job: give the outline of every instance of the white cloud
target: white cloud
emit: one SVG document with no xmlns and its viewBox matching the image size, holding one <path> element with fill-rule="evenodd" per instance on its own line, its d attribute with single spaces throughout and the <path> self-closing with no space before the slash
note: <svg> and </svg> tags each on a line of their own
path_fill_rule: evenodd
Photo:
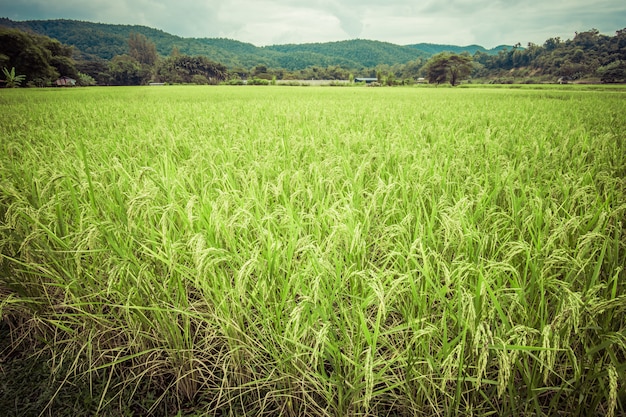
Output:
<svg viewBox="0 0 626 417">
<path fill-rule="evenodd" d="M 359 38 L 379 40 L 402 44 L 425 42 L 458 44 L 463 45 L 476 43 L 489 47 L 504 43 L 530 42 L 541 43 L 551 36 L 574 37 L 574 32 L 596 28 L 609 35 L 626 26 L 626 3 L 622 0 L 551 0 L 528 0 L 521 2 L 514 0 L 430 0 L 419 2 L 411 0 L 275 0 L 69 0 L 0 0 L 0 15 L 16 20 L 65 18 L 94 21 L 106 23 L 139 24 L 158 28 L 170 33 L 187 37 L 227 37 L 256 44 L 319 42 Z"/>
<path fill-rule="evenodd" d="M 241 0 L 234 3 L 237 7 L 223 7 L 219 13 L 219 26 L 222 30 L 221 36 L 227 37 L 260 45 L 284 43 L 298 43 L 309 42 L 319 39 L 320 42 L 332 40 L 339 38 L 345 38 L 346 34 L 341 28 L 339 19 L 331 13 L 324 10 L 301 7 L 293 7 L 289 5 L 282 5 L 277 2 L 263 2 L 251 3 Z M 245 24 L 237 25 L 244 19 Z"/>
</svg>

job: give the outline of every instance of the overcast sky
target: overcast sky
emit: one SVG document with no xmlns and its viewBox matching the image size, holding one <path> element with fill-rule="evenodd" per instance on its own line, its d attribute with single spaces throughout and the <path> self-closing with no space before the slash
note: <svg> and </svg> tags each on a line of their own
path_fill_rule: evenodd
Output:
<svg viewBox="0 0 626 417">
<path fill-rule="evenodd" d="M 104 23 L 145 25 L 184 37 L 223 37 L 260 45 L 337 41 L 357 38 L 384 41 L 402 45 L 424 42 L 461 45 L 477 44 L 490 48 L 501 44 L 530 43 L 542 44 L 549 37 L 560 36 L 563 40 L 573 38 L 576 32 L 596 28 L 603 34 L 614 35 L 616 30 L 626 28 L 626 0 L 363 0 L 0 0 L 0 16 L 16 20 L 51 19 L 66 18 Z"/>
</svg>

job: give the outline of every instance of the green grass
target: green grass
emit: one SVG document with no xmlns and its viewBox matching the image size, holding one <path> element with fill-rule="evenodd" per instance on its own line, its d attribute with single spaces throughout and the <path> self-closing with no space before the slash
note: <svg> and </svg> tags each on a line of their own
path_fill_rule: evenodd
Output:
<svg viewBox="0 0 626 417">
<path fill-rule="evenodd" d="M 0 310 L 2 317 L 2 371 L 21 383 L 0 385 L 0 414 L 103 415 L 397 415 L 623 415 L 626 411 L 626 271 L 626 102 L 623 88 L 594 91 L 574 88 L 506 89 L 395 89 L 147 87 L 0 91 Z M 18 377 L 32 369 L 46 377 L 29 384 L 48 387 L 34 407 L 26 408 L 28 379 Z"/>
</svg>

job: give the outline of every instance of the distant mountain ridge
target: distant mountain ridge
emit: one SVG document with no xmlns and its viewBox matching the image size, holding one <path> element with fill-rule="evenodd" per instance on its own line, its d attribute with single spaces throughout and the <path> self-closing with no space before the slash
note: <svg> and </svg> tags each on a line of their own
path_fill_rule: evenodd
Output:
<svg viewBox="0 0 626 417">
<path fill-rule="evenodd" d="M 443 52 L 450 52 L 459 54 L 464 52 L 468 52 L 472 55 L 476 52 L 481 52 L 490 55 L 497 55 L 501 50 L 512 49 L 512 46 L 504 45 L 500 45 L 488 50 L 482 46 L 473 44 L 474 45 L 461 46 L 441 44 L 423 43 L 406 45 L 432 55 Z"/>
<path fill-rule="evenodd" d="M 471 54 L 477 51 L 496 55 L 503 46 L 488 50 L 479 45 L 461 46 L 420 43 L 412 45 L 400 45 L 384 42 L 360 39 L 334 42 L 318 43 L 277 45 L 258 47 L 252 44 L 224 38 L 185 38 L 142 25 L 125 25 L 98 23 L 65 19 L 16 21 L 6 18 L 0 18 L 0 26 L 29 31 L 54 38 L 65 44 L 75 46 L 83 58 L 109 60 L 114 57 L 128 52 L 128 36 L 133 32 L 142 34 L 155 43 L 158 53 L 164 56 L 169 55 L 174 47 L 182 53 L 190 55 L 204 55 L 231 68 L 236 67 L 250 68 L 257 65 L 295 70 L 316 66 L 325 67 L 335 65 L 353 68 L 365 68 L 385 64 L 389 65 L 402 64 L 421 58 L 427 58 L 434 54 L 445 51 L 460 53 L 465 51 Z"/>
</svg>

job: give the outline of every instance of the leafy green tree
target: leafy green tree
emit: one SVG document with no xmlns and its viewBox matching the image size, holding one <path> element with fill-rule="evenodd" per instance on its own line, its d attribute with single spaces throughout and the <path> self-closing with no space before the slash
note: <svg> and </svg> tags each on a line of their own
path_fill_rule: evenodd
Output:
<svg viewBox="0 0 626 417">
<path fill-rule="evenodd" d="M 140 85 L 144 79 L 141 64 L 135 59 L 128 55 L 118 55 L 112 59 L 109 65 L 109 73 L 113 84 L 120 85 Z"/>
<path fill-rule="evenodd" d="M 77 78 L 78 74 L 73 56 L 74 48 L 68 45 L 64 45 L 57 40 L 44 36 L 13 29 L 0 29 L 0 59 L 2 66 L 17 68 L 25 77 L 29 84 L 44 86 L 61 75 Z"/>
<path fill-rule="evenodd" d="M 131 32 L 128 39 L 129 55 L 143 65 L 153 66 L 157 63 L 158 55 L 155 44 L 144 35 L 136 32 Z"/>
<path fill-rule="evenodd" d="M 209 83 L 209 81 L 206 76 L 199 74 L 194 74 L 191 78 L 191 82 L 192 84 L 201 85 L 208 85 Z"/>
<path fill-rule="evenodd" d="M 273 76 L 272 74 L 266 65 L 258 64 L 260 65 L 256 65 L 251 71 L 251 74 L 253 78 L 269 80 L 271 80 Z"/>
<path fill-rule="evenodd" d="M 452 86 L 456 86 L 459 80 L 469 75 L 473 68 L 471 55 L 463 54 L 452 54 L 443 52 L 434 56 L 427 62 L 425 67 L 429 82 L 439 84 L 448 80 Z"/>
<path fill-rule="evenodd" d="M 181 53 L 179 48 L 177 47 L 179 46 L 174 45 L 172 48 L 170 53 L 170 57 L 176 58 L 177 57 L 181 56 Z"/>
<path fill-rule="evenodd" d="M 467 77 L 471 72 L 473 68 L 471 56 L 465 54 L 455 55 L 457 54 L 452 54 L 449 59 L 448 64 L 448 69 L 450 73 L 450 84 L 453 86 L 457 85 L 457 82 L 461 79 Z"/>
<path fill-rule="evenodd" d="M 217 84 L 227 78 L 227 68 L 221 64 L 214 62 L 203 56 L 197 56 L 193 57 L 185 55 L 175 57 L 169 57 L 161 62 L 157 71 L 157 78 L 164 82 L 177 83 L 194 83 L 194 76 L 199 75 L 204 76 L 209 84 Z M 196 81 L 200 79 L 196 76 Z"/>
<path fill-rule="evenodd" d="M 107 62 L 103 60 L 98 59 L 96 60 L 81 60 L 76 63 L 76 67 L 79 73 L 82 73 L 88 75 L 97 80 L 99 78 L 99 74 L 107 72 L 109 67 Z"/>
<path fill-rule="evenodd" d="M 10 67 L 15 67 L 19 72 L 25 76 L 25 80 L 30 80 L 41 79 L 49 81 L 57 78 L 59 74 L 50 61 L 54 56 L 53 52 L 45 47 L 49 44 L 50 38 L 23 32 L 19 30 L 0 28 L 0 53 L 5 57 L 2 58 L 3 66 Z"/>
<path fill-rule="evenodd" d="M 424 61 L 421 57 L 417 59 L 412 61 L 407 62 L 406 64 L 401 67 L 400 74 L 401 78 L 408 79 L 417 79 L 421 77 L 420 72 L 424 65 Z"/>
<path fill-rule="evenodd" d="M 550 38 L 546 40 L 543 46 L 546 51 L 552 51 L 556 49 L 561 45 L 561 41 L 560 37 L 553 37 L 555 38 Z"/>
<path fill-rule="evenodd" d="M 266 65 L 257 65 L 253 68 L 252 73 L 252 75 L 255 76 L 262 74 L 266 74 L 268 71 L 268 69 Z"/>
<path fill-rule="evenodd" d="M 54 67 L 59 74 L 63 76 L 67 76 L 76 79 L 78 78 L 79 73 L 76 68 L 75 63 L 73 59 L 65 56 L 53 56 L 50 60 L 50 64 Z"/>
<path fill-rule="evenodd" d="M 24 76 L 26 75 L 16 75 L 14 66 L 10 71 L 5 67 L 3 67 L 3 73 L 5 77 L 5 79 L 6 87 L 11 88 L 19 87 L 26 77 Z"/>
<path fill-rule="evenodd" d="M 349 71 L 339 66 L 335 65 L 331 66 L 330 66 L 326 69 L 327 79 L 336 80 L 344 80 L 348 78 L 349 76 Z"/>
<path fill-rule="evenodd" d="M 96 81 L 94 78 L 87 74 L 80 72 L 79 71 L 77 81 L 78 85 L 83 86 L 92 86 L 96 85 Z"/>
<path fill-rule="evenodd" d="M 626 82 L 626 61 L 619 60 L 611 63 L 605 66 L 598 68 L 597 72 L 601 79 L 602 83 L 609 83 Z"/>
<path fill-rule="evenodd" d="M 240 66 L 236 66 L 232 68 L 231 68 L 228 75 L 228 78 L 233 79 L 247 79 L 250 74 L 250 72 L 246 69 Z"/>
<path fill-rule="evenodd" d="M 431 84 L 435 83 L 438 85 L 447 81 L 448 77 L 447 59 L 448 53 L 441 53 L 431 58 L 426 64 L 424 68 L 428 80 Z"/>
</svg>

